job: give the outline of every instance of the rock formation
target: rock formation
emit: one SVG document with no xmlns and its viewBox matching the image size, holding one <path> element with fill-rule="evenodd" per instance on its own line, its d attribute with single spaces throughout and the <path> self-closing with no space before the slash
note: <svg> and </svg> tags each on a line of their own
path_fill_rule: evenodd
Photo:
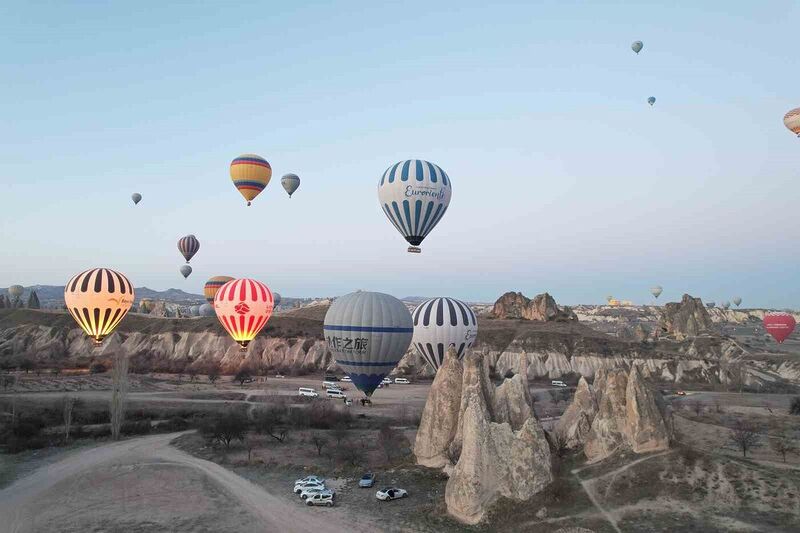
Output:
<svg viewBox="0 0 800 533">
<path fill-rule="evenodd" d="M 448 453 L 449 446 L 455 437 L 459 419 L 463 373 L 463 363 L 458 359 L 455 349 L 451 346 L 446 353 L 443 363 L 438 371 L 430 389 L 416 437 L 414 452 L 418 463 L 424 466 L 436 468 L 442 468 L 449 464 Z"/>
<path fill-rule="evenodd" d="M 593 463 L 606 458 L 622 447 L 629 449 L 636 453 L 644 453 L 668 449 L 672 433 L 671 418 L 663 399 L 645 381 L 638 366 L 633 366 L 629 373 L 622 369 L 613 369 L 598 375 L 593 388 L 595 404 L 587 399 L 587 394 L 592 392 L 588 384 L 580 385 L 581 395 L 576 391 L 576 396 L 557 426 L 567 436 L 573 436 L 572 442 L 580 442 L 580 430 L 585 428 L 585 419 L 592 418 L 593 408 L 598 405 L 589 430 L 585 435 L 584 452 L 589 463 Z"/>
<path fill-rule="evenodd" d="M 439 467 L 446 458 L 451 463 L 444 468 L 450 476 L 445 491 L 445 500 L 449 513 L 462 522 L 475 524 L 481 521 L 489 507 L 500 497 L 524 501 L 541 491 L 552 479 L 549 447 L 543 431 L 532 410 L 525 368 L 496 388 L 490 381 L 484 354 L 470 353 L 464 358 L 463 369 L 459 377 L 459 364 L 454 353 L 448 353 L 429 394 L 415 445 L 417 462 Z M 458 402 L 445 387 L 460 391 Z M 460 386 L 456 384 L 458 376 L 461 380 Z"/>
<path fill-rule="evenodd" d="M 31 290 L 27 303 L 26 307 L 29 309 L 40 309 L 40 303 L 39 299 L 35 290 Z"/>
<path fill-rule="evenodd" d="M 707 333 L 713 331 L 713 323 L 701 299 L 684 294 L 680 303 L 671 302 L 666 304 L 663 309 L 659 325 L 661 332 L 680 340 L 691 337 L 695 337 L 703 333 Z"/>
<path fill-rule="evenodd" d="M 555 431 L 563 435 L 569 448 L 575 448 L 583 445 L 590 430 L 598 409 L 597 401 L 591 386 L 587 382 L 585 378 L 581 376 L 573 400 L 559 420 L 556 426 Z"/>
<path fill-rule="evenodd" d="M 507 292 L 496 301 L 492 310 L 492 314 L 495 318 L 518 319 L 547 322 L 552 321 L 564 321 L 577 320 L 576 315 L 567 307 L 562 309 L 558 307 L 554 299 L 547 293 L 537 295 L 532 301 L 519 292 Z"/>
</svg>

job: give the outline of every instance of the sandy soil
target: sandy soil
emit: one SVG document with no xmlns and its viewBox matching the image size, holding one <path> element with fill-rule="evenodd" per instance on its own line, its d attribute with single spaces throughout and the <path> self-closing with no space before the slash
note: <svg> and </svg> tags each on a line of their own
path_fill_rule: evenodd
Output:
<svg viewBox="0 0 800 533">
<path fill-rule="evenodd" d="M 356 523 L 339 519 L 332 509 L 287 506 L 284 501 L 223 467 L 180 451 L 169 444 L 178 434 L 139 438 L 72 453 L 61 460 L 17 481 L 0 492 L 0 516 L 4 517 L 2 528 L 10 533 L 37 532 L 94 532 L 107 531 L 148 532 L 152 531 L 199 532 L 235 531 L 240 532 L 307 532 L 376 531 L 376 527 L 362 528 Z"/>
</svg>

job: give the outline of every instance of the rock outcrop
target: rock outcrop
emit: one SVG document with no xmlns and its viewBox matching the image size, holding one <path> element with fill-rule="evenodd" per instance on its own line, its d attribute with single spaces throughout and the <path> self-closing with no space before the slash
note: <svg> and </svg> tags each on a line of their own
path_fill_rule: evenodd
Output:
<svg viewBox="0 0 800 533">
<path fill-rule="evenodd" d="M 604 459 L 622 447 L 629 449 L 636 453 L 645 453 L 668 449 L 672 433 L 671 418 L 667 407 L 658 393 L 653 390 L 645 381 L 639 368 L 634 365 L 628 374 L 624 369 L 613 369 L 599 375 L 594 386 L 594 399 L 598 407 L 590 428 L 585 437 L 584 452 L 589 463 L 593 463 Z M 568 409 L 570 418 L 560 420 L 557 428 L 567 431 L 576 427 L 579 423 L 583 423 L 581 417 L 590 418 L 594 405 L 586 399 L 587 391 L 591 392 L 587 385 L 579 398 L 577 392 L 575 399 Z"/>
<path fill-rule="evenodd" d="M 577 320 L 577 316 L 567 307 L 562 309 L 558 307 L 554 299 L 547 293 L 537 295 L 532 301 L 519 292 L 507 292 L 496 301 L 492 310 L 492 314 L 495 318 L 518 319 L 547 322 L 554 321 L 564 321 Z"/>
<path fill-rule="evenodd" d="M 418 464 L 434 468 L 443 468 L 449 464 L 448 452 L 450 445 L 455 438 L 459 419 L 463 373 L 463 363 L 458 359 L 455 349 L 451 346 L 446 353 L 443 363 L 437 373 L 429 392 L 415 440 L 414 451 Z"/>
<path fill-rule="evenodd" d="M 597 400 L 594 392 L 584 377 L 580 377 L 573 400 L 557 423 L 555 430 L 565 438 L 567 447 L 576 448 L 584 444 L 598 410 Z"/>
<path fill-rule="evenodd" d="M 489 507 L 500 497 L 524 501 L 541 491 L 552 479 L 549 447 L 543 430 L 533 414 L 525 369 L 506 380 L 496 389 L 490 380 L 484 354 L 472 352 L 465 356 L 460 387 L 455 384 L 459 366 L 454 351 L 446 356 L 444 366 L 438 371 L 446 370 L 446 375 L 437 376 L 426 403 L 415 445 L 415 453 L 419 463 L 438 467 L 445 457 L 451 464 L 443 466 L 450 476 L 445 491 L 445 501 L 450 515 L 463 522 L 475 524 L 481 521 Z M 445 387 L 460 391 L 461 395 L 457 404 Z M 451 420 L 443 420 L 447 416 L 452 416 Z M 446 405 L 432 405 L 441 402 Z"/>
<path fill-rule="evenodd" d="M 697 336 L 703 333 L 707 333 L 713 331 L 713 323 L 701 299 L 684 294 L 680 303 L 671 302 L 664 305 L 659 325 L 661 333 L 671 336 L 679 340 Z"/>
</svg>

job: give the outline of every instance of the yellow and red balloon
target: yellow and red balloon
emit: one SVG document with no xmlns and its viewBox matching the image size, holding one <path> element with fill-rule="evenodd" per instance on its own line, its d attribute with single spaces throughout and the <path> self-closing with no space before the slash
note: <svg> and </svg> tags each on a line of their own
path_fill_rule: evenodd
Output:
<svg viewBox="0 0 800 533">
<path fill-rule="evenodd" d="M 222 286 L 214 297 L 214 308 L 217 316 L 222 325 L 233 339 L 244 349 L 255 337 L 264 326 L 271 316 L 274 305 L 273 295 L 270 289 L 264 284 L 256 280 L 245 278 L 230 280 Z"/>
<path fill-rule="evenodd" d="M 232 161 L 230 167 L 230 176 L 235 186 L 247 201 L 248 207 L 254 198 L 259 195 L 268 184 L 272 175 L 272 169 L 268 161 L 258 155 L 252 154 L 243 154 Z"/>
</svg>

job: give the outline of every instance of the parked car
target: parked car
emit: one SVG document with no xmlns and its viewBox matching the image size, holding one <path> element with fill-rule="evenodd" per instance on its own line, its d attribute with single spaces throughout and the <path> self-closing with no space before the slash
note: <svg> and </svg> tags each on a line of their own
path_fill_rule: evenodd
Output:
<svg viewBox="0 0 800 533">
<path fill-rule="evenodd" d="M 324 483 L 320 482 L 302 482 L 304 483 L 295 484 L 293 491 L 294 493 L 299 495 L 305 490 L 312 488 L 316 488 L 325 489 Z"/>
<path fill-rule="evenodd" d="M 681 396 L 686 396 L 686 392 L 682 390 L 680 390 L 676 392 L 676 395 Z"/>
<path fill-rule="evenodd" d="M 294 484 L 298 484 L 307 482 L 324 483 L 325 479 L 315 475 L 310 475 L 306 477 L 301 479 L 297 479 Z"/>
<path fill-rule="evenodd" d="M 346 400 L 347 398 L 346 396 L 341 390 L 337 389 L 327 389 L 326 392 L 327 397 L 337 399 L 342 399 Z"/>
<path fill-rule="evenodd" d="M 306 500 L 306 505 L 310 506 L 317 505 L 321 505 L 330 507 L 334 507 L 334 498 L 332 493 L 325 492 L 321 492 L 310 496 Z"/>
<path fill-rule="evenodd" d="M 551 386 L 560 387 L 567 387 L 567 384 L 564 382 L 560 380 L 552 380 L 551 382 Z"/>
<path fill-rule="evenodd" d="M 404 489 L 393 487 L 388 487 L 377 491 L 376 496 L 377 500 L 386 501 L 397 499 L 404 498 L 408 496 L 408 492 Z"/>
<path fill-rule="evenodd" d="M 359 487 L 364 488 L 369 488 L 373 486 L 375 482 L 375 473 L 365 473 L 361 478 L 359 482 Z"/>
<path fill-rule="evenodd" d="M 389 385 L 393 383 L 392 382 L 391 378 L 387 377 L 384 377 L 381 383 L 385 385 Z"/>
<path fill-rule="evenodd" d="M 348 376 L 343 376 L 340 380 L 340 381 L 345 382 L 352 382 L 352 379 Z"/>
<path fill-rule="evenodd" d="M 298 396 L 313 397 L 318 397 L 319 395 L 314 389 L 301 387 L 298 390 Z"/>
<path fill-rule="evenodd" d="M 300 494 L 300 498 L 304 500 L 308 498 L 313 495 L 323 493 L 330 493 L 335 498 L 335 493 L 333 490 L 329 489 L 322 485 L 323 486 L 310 487 L 303 490 Z"/>
<path fill-rule="evenodd" d="M 338 383 L 331 381 L 326 380 L 322 382 L 322 387 L 326 389 L 335 388 L 339 389 L 339 387 Z"/>
<path fill-rule="evenodd" d="M 394 383 L 397 384 L 410 384 L 410 382 L 407 378 L 399 377 L 394 379 Z"/>
<path fill-rule="evenodd" d="M 276 373 L 275 378 L 280 379 L 284 379 L 285 377 L 285 376 L 281 374 L 277 374 Z"/>
</svg>

